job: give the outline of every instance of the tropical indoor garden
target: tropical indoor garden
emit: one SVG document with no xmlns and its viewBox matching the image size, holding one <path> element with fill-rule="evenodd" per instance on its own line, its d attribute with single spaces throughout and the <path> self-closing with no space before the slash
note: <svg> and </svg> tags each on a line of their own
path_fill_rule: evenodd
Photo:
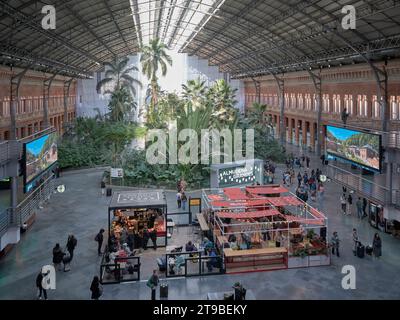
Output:
<svg viewBox="0 0 400 320">
<path fill-rule="evenodd" d="M 175 188 L 176 181 L 183 177 L 191 188 L 209 187 L 209 165 L 199 164 L 170 164 L 152 165 L 146 162 L 146 149 L 135 147 L 137 141 L 144 142 L 147 130 L 160 129 L 167 131 L 173 126 L 178 132 L 183 129 L 193 129 L 199 137 L 202 129 L 254 129 L 255 157 L 280 162 L 284 160 L 284 151 L 274 138 L 270 121 L 264 115 L 267 105 L 256 103 L 242 115 L 236 107 L 236 89 L 232 89 L 227 82 L 221 79 L 208 86 L 201 79 L 191 80 L 182 85 L 182 93 L 162 91 L 158 82 L 158 75 L 165 76 L 173 66 L 164 44 L 155 39 L 141 50 L 140 67 L 128 66 L 128 57 L 116 59 L 106 64 L 105 78 L 97 84 L 97 89 L 110 96 L 107 114 L 103 115 L 99 112 L 96 118 L 77 118 L 71 129 L 62 139 L 59 149 L 59 163 L 62 168 L 76 168 L 98 166 L 106 166 L 124 169 L 124 179 L 117 184 L 142 187 L 153 186 L 169 188 Z M 134 85 L 142 87 L 141 83 L 130 74 L 134 71 L 140 70 L 149 82 L 144 105 L 138 107 L 135 102 L 137 95 Z M 135 121 L 135 115 L 140 115 L 143 120 L 140 124 Z M 178 148 L 186 142 L 178 142 Z"/>
</svg>

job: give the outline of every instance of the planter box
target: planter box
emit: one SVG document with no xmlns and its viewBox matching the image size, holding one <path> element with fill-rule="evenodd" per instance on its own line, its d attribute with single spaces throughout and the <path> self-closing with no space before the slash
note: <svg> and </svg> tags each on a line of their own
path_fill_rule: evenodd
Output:
<svg viewBox="0 0 400 320">
<path fill-rule="evenodd" d="M 288 260 L 288 268 L 293 268 L 308 267 L 309 265 L 309 260 L 307 256 L 303 258 L 301 257 L 289 257 Z"/>
<path fill-rule="evenodd" d="M 317 255 L 313 256 L 309 256 L 310 266 L 318 266 L 329 265 L 330 263 L 330 259 L 329 255 Z"/>
</svg>

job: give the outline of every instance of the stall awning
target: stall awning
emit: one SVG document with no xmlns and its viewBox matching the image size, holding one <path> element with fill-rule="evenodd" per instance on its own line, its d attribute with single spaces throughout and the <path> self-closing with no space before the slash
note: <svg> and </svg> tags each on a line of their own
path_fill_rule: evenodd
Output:
<svg viewBox="0 0 400 320">
<path fill-rule="evenodd" d="M 211 200 L 224 200 L 224 198 L 220 195 L 216 195 L 210 194 L 212 195 L 208 195 L 208 198 Z"/>
<path fill-rule="evenodd" d="M 278 207 L 289 206 L 296 206 L 304 204 L 300 201 L 300 200 L 293 196 L 285 196 L 281 197 L 277 197 L 267 198 L 270 204 L 271 204 Z"/>
<path fill-rule="evenodd" d="M 307 219 L 294 216 L 290 215 L 283 215 L 286 221 L 291 222 L 298 222 L 303 224 L 316 225 L 324 225 L 324 220 L 322 219 Z"/>
<path fill-rule="evenodd" d="M 278 194 L 285 193 L 289 192 L 289 190 L 281 186 L 261 186 L 259 187 L 246 187 L 246 191 L 250 193 L 251 194 L 258 194 L 262 195 L 273 194 Z"/>
<path fill-rule="evenodd" d="M 326 217 L 320 212 L 314 208 L 310 208 L 310 210 L 309 210 L 312 215 L 318 219 L 326 219 Z"/>
<path fill-rule="evenodd" d="M 248 199 L 248 197 L 245 193 L 244 191 L 239 188 L 225 188 L 223 190 L 226 196 L 231 200 L 244 200 Z"/>
<path fill-rule="evenodd" d="M 223 201 L 215 200 L 217 201 L 212 201 L 211 204 L 214 208 L 217 207 L 225 207 L 229 208 L 238 207 L 238 208 L 245 207 L 266 206 L 268 206 L 270 203 L 268 198 L 264 198 L 266 199 L 251 199 L 247 200 L 227 201 Z"/>
<path fill-rule="evenodd" d="M 273 216 L 281 214 L 278 210 L 274 209 L 268 209 L 270 210 L 265 210 L 246 212 L 235 213 L 233 212 L 220 212 L 216 214 L 221 218 L 242 219 L 255 218 L 259 218 Z"/>
</svg>

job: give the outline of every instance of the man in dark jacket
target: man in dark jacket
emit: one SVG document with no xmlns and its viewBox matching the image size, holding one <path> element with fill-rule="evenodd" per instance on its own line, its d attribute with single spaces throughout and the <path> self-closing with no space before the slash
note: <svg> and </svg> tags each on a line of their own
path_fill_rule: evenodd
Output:
<svg viewBox="0 0 400 320">
<path fill-rule="evenodd" d="M 37 287 L 39 291 L 38 295 L 38 299 L 42 299 L 42 293 L 45 300 L 47 300 L 47 293 L 45 289 L 44 289 L 42 285 L 43 278 L 42 269 L 38 275 L 37 274 L 36 283 L 36 287 Z"/>
<path fill-rule="evenodd" d="M 55 268 L 59 270 L 61 270 L 61 264 L 63 260 L 63 258 L 65 254 L 62 250 L 59 244 L 57 243 L 55 247 L 53 249 L 53 263 Z"/>
<path fill-rule="evenodd" d="M 77 244 L 77 240 L 72 234 L 68 236 L 67 245 L 67 249 L 70 255 L 70 261 L 72 261 L 73 257 L 73 253 Z"/>
<path fill-rule="evenodd" d="M 103 235 L 104 231 L 104 229 L 100 229 L 99 233 L 96 235 L 95 240 L 97 243 L 98 241 L 98 254 L 100 257 L 102 253 L 101 250 L 104 237 Z"/>
</svg>

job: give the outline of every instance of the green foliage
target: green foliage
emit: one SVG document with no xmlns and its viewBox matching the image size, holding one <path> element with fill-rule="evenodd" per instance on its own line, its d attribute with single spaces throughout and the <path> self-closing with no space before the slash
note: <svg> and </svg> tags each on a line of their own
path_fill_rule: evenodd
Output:
<svg viewBox="0 0 400 320">
<path fill-rule="evenodd" d="M 127 88 L 123 87 L 118 89 L 117 89 L 111 94 L 111 98 L 108 106 L 109 112 L 108 116 L 111 121 L 116 122 L 122 121 L 126 120 L 132 116 L 132 111 L 136 109 L 136 104 L 134 101 Z"/>
<path fill-rule="evenodd" d="M 62 168 L 71 168 L 101 165 L 109 165 L 121 162 L 121 155 L 126 146 L 130 143 L 133 138 L 143 136 L 145 132 L 144 128 L 139 127 L 135 124 L 131 123 L 127 123 L 106 121 L 99 121 L 95 119 L 85 118 L 77 118 L 71 132 L 63 137 L 59 145 L 59 163 Z"/>
</svg>

